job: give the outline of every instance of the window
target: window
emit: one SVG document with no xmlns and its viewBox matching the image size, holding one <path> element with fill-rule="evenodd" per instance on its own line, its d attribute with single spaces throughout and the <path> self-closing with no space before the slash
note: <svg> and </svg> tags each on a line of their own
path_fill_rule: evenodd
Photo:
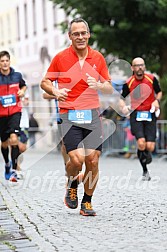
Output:
<svg viewBox="0 0 167 252">
<path fill-rule="evenodd" d="M 7 18 L 7 24 L 8 38 L 8 42 L 10 45 L 11 41 L 11 27 L 10 20 L 10 16 L 8 13 Z"/>
<path fill-rule="evenodd" d="M 0 38 L 1 42 L 1 46 L 5 45 L 4 44 L 3 37 L 4 39 L 4 33 L 3 24 L 3 20 L 4 19 L 0 18 L 0 34 L 1 34 Z"/>
<path fill-rule="evenodd" d="M 33 0 L 32 2 L 32 6 L 33 20 L 33 33 L 35 36 L 37 31 L 36 28 L 36 0 Z"/>
<path fill-rule="evenodd" d="M 17 25 L 16 23 L 17 29 L 17 40 L 20 40 L 20 20 L 19 11 L 19 7 L 17 7 L 16 10 L 16 19 Z"/>
<path fill-rule="evenodd" d="M 28 23 L 27 20 L 28 22 L 27 8 L 27 4 L 24 4 L 24 18 L 25 32 L 25 38 L 28 38 Z"/>
<path fill-rule="evenodd" d="M 57 25 L 57 13 L 56 4 L 53 4 L 53 26 L 56 27 Z"/>
<path fill-rule="evenodd" d="M 42 0 L 42 10 L 43 14 L 42 12 L 43 16 L 43 29 L 46 33 L 47 29 L 47 17 L 46 12 L 47 14 L 46 5 L 46 0 Z"/>
</svg>

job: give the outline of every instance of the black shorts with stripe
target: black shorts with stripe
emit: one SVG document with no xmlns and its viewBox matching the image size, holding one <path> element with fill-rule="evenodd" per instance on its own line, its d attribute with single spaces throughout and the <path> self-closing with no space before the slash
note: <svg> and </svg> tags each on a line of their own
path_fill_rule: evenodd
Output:
<svg viewBox="0 0 167 252">
<path fill-rule="evenodd" d="M 133 111 L 130 116 L 130 120 L 131 130 L 132 134 L 137 138 L 135 139 L 144 138 L 146 139 L 146 142 L 155 142 L 156 136 L 156 118 L 155 113 L 152 113 L 152 121 L 136 121 L 137 111 Z"/>
<path fill-rule="evenodd" d="M 68 113 L 62 114 L 61 115 L 62 122 L 61 127 L 63 137 L 63 141 L 66 148 L 67 153 L 78 148 L 90 149 L 102 151 L 102 140 L 103 142 L 102 131 L 101 118 L 99 117 L 99 113 L 98 109 L 92 109 L 92 122 L 90 123 L 80 124 L 74 123 L 69 120 L 68 119 Z"/>
<path fill-rule="evenodd" d="M 0 137 L 2 142 L 5 142 L 10 136 L 10 134 L 14 133 L 18 135 L 19 135 L 20 130 L 20 126 L 21 112 L 17 112 L 19 113 L 16 113 L 7 117 L 0 117 Z"/>
</svg>

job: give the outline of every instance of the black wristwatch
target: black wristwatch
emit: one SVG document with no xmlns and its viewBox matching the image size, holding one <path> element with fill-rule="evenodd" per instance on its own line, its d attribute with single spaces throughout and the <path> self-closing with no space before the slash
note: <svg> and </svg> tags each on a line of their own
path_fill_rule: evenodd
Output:
<svg viewBox="0 0 167 252">
<path fill-rule="evenodd" d="M 158 102 L 160 106 L 160 100 L 159 99 L 155 99 L 158 101 Z"/>
</svg>

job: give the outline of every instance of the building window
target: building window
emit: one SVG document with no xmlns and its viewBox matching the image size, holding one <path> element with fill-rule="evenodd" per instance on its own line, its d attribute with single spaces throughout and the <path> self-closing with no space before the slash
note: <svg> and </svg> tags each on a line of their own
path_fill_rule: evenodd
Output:
<svg viewBox="0 0 167 252">
<path fill-rule="evenodd" d="M 17 25 L 16 23 L 17 27 L 17 40 L 20 40 L 20 20 L 19 11 L 19 7 L 17 7 L 16 10 L 16 19 Z"/>
<path fill-rule="evenodd" d="M 42 12 L 43 16 L 43 29 L 45 33 L 47 30 L 47 17 L 46 12 L 47 14 L 46 5 L 46 0 L 42 0 L 42 10 L 43 14 Z"/>
<path fill-rule="evenodd" d="M 25 48 L 25 54 L 28 58 L 29 54 L 29 45 L 26 45 Z"/>
<path fill-rule="evenodd" d="M 33 33 L 35 36 L 37 32 L 36 27 L 36 0 L 33 0 L 32 2 L 32 6 L 33 20 Z"/>
<path fill-rule="evenodd" d="M 7 18 L 7 24 L 8 38 L 8 42 L 10 45 L 11 41 L 11 27 L 10 20 L 10 16 L 8 13 Z"/>
<path fill-rule="evenodd" d="M 28 21 L 27 8 L 27 4 L 24 4 L 24 19 L 25 33 L 25 38 L 28 38 Z"/>
<path fill-rule="evenodd" d="M 38 44 L 39 43 L 35 42 L 33 47 L 34 49 L 33 48 L 34 54 L 35 56 L 38 52 Z"/>
<path fill-rule="evenodd" d="M 53 26 L 56 27 L 57 27 L 57 11 L 56 4 L 53 4 Z"/>
<path fill-rule="evenodd" d="M 19 47 L 18 49 L 18 53 L 19 57 L 22 57 L 22 47 Z"/>
<path fill-rule="evenodd" d="M 5 45 L 4 44 L 3 37 L 4 39 L 4 33 L 3 24 L 3 20 L 4 19 L 0 18 L 0 34 L 1 34 L 0 38 L 1 42 L 1 46 Z"/>
</svg>

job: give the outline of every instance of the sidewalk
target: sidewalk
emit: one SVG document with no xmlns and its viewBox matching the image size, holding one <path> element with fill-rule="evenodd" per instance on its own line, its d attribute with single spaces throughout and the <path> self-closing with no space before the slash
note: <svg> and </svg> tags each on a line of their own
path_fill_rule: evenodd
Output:
<svg viewBox="0 0 167 252">
<path fill-rule="evenodd" d="M 15 252 L 13 251 L 22 252 L 37 252 L 39 251 L 37 247 L 33 242 L 28 239 L 24 232 L 23 228 L 15 221 L 13 216 L 12 215 L 12 214 L 7 207 L 3 199 L 1 193 L 0 195 L 0 251 L 7 252 Z"/>
</svg>

